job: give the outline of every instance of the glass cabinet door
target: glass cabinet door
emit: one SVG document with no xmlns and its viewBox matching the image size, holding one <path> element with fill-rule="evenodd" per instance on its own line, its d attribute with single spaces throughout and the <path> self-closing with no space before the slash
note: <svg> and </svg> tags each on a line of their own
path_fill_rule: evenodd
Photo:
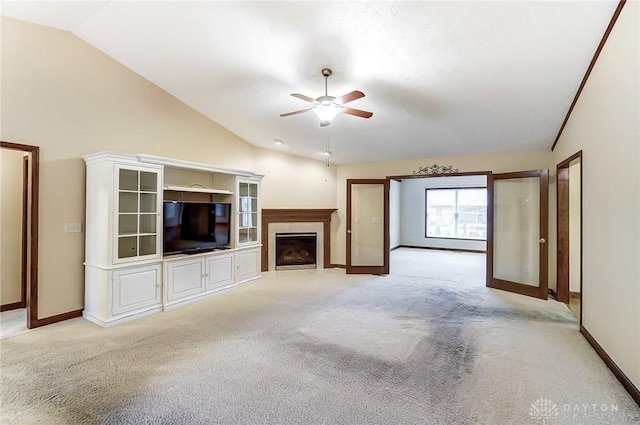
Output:
<svg viewBox="0 0 640 425">
<path fill-rule="evenodd" d="M 259 237 L 258 232 L 258 183 L 244 182 L 240 181 L 238 185 L 238 244 L 257 242 Z"/>
<path fill-rule="evenodd" d="M 118 167 L 117 172 L 117 209 L 116 218 L 117 238 L 115 260 L 136 259 L 143 256 L 153 256 L 158 254 L 158 240 L 159 234 L 158 227 L 159 172 L 154 170 L 142 170 L 122 168 Z"/>
</svg>

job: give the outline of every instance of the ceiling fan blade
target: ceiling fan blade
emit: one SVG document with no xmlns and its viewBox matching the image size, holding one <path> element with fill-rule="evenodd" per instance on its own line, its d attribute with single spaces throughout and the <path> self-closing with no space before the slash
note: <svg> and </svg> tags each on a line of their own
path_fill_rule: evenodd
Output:
<svg viewBox="0 0 640 425">
<path fill-rule="evenodd" d="M 302 94 L 296 93 L 294 93 L 290 95 L 292 96 L 308 102 L 313 103 L 315 102 L 315 99 L 309 97 Z"/>
<path fill-rule="evenodd" d="M 281 117 L 285 117 L 302 113 L 307 112 L 312 110 L 314 108 L 309 108 L 305 109 L 286 113 L 280 115 Z"/>
<path fill-rule="evenodd" d="M 339 97 L 335 99 L 334 103 L 343 104 L 366 96 L 363 92 L 355 90 L 349 93 Z"/>
<path fill-rule="evenodd" d="M 342 113 L 348 114 L 364 118 L 369 118 L 374 115 L 373 114 L 372 112 L 365 111 L 351 108 L 343 107 L 342 109 Z"/>
</svg>

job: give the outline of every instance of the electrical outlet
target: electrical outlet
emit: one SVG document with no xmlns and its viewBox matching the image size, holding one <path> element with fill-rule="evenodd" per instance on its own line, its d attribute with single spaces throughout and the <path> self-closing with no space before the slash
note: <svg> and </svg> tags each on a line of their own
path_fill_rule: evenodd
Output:
<svg viewBox="0 0 640 425">
<path fill-rule="evenodd" d="M 66 223 L 64 227 L 64 232 L 67 233 L 81 233 L 82 229 L 81 223 Z"/>
</svg>

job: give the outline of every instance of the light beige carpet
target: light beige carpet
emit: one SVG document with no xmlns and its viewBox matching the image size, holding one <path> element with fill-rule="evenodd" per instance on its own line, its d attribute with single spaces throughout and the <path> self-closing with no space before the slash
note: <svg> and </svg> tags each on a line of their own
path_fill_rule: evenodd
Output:
<svg viewBox="0 0 640 425">
<path fill-rule="evenodd" d="M 3 424 L 526 424 L 640 424 L 640 412 L 633 401 L 578 332 L 578 322 L 564 304 L 519 296 L 484 287 L 484 255 L 401 249 L 393 252 L 391 276 L 346 276 L 343 270 L 270 272 L 260 280 L 200 302 L 105 330 L 79 318 L 1 340 L 2 405 L 0 418 Z"/>
</svg>

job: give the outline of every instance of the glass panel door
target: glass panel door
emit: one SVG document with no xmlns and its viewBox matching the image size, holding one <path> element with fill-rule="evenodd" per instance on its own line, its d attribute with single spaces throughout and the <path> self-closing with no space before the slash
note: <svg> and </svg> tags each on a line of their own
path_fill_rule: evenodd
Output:
<svg viewBox="0 0 640 425">
<path fill-rule="evenodd" d="M 258 241 L 258 183 L 246 182 L 240 181 L 238 185 L 238 244 L 254 243 Z"/>
<path fill-rule="evenodd" d="M 548 281 L 547 237 L 548 225 L 548 170 L 533 170 L 529 171 L 492 175 L 489 184 L 489 206 L 488 223 L 491 228 L 488 235 L 487 256 L 487 286 L 526 295 L 547 299 Z"/>
<path fill-rule="evenodd" d="M 117 228 L 116 260 L 136 259 L 142 256 L 152 256 L 158 254 L 158 228 L 159 172 L 138 170 L 117 167 L 117 182 L 118 188 L 117 199 L 116 230 Z"/>
<path fill-rule="evenodd" d="M 494 182 L 494 238 L 493 245 L 494 265 L 493 274 L 497 279 L 522 283 L 526 285 L 539 286 L 539 271 L 537 265 L 539 261 L 539 207 L 540 203 L 538 179 L 534 177 L 526 178 L 498 180 Z"/>
</svg>

